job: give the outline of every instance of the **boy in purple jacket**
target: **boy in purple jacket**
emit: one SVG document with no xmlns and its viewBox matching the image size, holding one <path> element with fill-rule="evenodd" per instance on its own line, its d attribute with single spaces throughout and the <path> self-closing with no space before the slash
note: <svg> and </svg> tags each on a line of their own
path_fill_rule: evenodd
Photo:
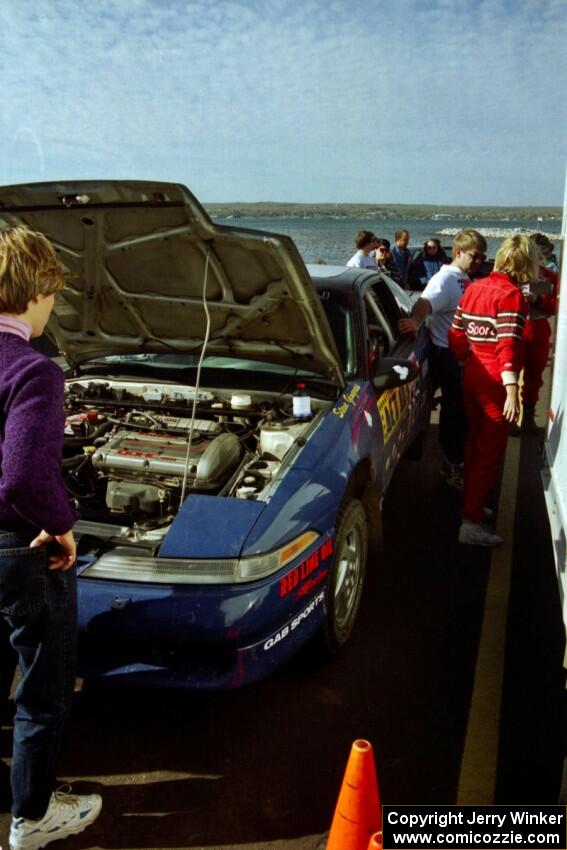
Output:
<svg viewBox="0 0 567 850">
<path fill-rule="evenodd" d="M 54 791 L 57 759 L 74 688 L 76 647 L 76 550 L 72 529 L 78 515 L 68 502 L 61 471 L 64 421 L 63 399 L 64 375 L 55 363 L 33 349 L 28 340 L 42 335 L 52 309 L 56 292 L 63 287 L 63 274 L 52 245 L 43 235 L 21 227 L 0 231 L 0 698 L 7 699 L 17 663 L 22 674 L 13 697 L 16 705 L 11 780 L 13 803 L 9 844 L 12 850 L 36 850 L 57 839 L 80 832 L 97 818 L 103 801 L 99 795 L 77 796 Z"/>
</svg>

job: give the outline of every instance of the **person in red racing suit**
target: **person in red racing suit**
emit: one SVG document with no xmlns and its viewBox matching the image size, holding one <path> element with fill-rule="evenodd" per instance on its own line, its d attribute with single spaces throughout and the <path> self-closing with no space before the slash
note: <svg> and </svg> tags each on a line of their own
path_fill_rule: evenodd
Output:
<svg viewBox="0 0 567 850">
<path fill-rule="evenodd" d="M 459 543 L 494 546 L 504 542 L 501 537 L 490 532 L 482 523 L 487 517 L 486 498 L 496 484 L 511 425 L 519 414 L 518 377 L 524 363 L 525 346 L 523 333 L 527 310 L 527 303 L 519 287 L 537 279 L 539 268 L 539 252 L 527 236 L 517 235 L 505 240 L 496 255 L 494 269 L 490 276 L 474 282 L 469 286 L 457 308 L 448 339 L 450 348 L 458 361 L 463 365 L 463 394 L 468 423 L 468 432 L 465 452 L 464 497 L 462 521 L 459 531 Z"/>
<path fill-rule="evenodd" d="M 525 288 L 524 292 L 528 305 L 528 318 L 524 327 L 525 357 L 524 376 L 521 396 L 523 409 L 521 432 L 535 435 L 538 431 L 535 421 L 535 409 L 539 396 L 539 390 L 543 383 L 542 375 L 548 360 L 550 345 L 550 327 L 548 316 L 554 315 L 556 310 L 558 283 L 558 275 L 553 271 L 540 265 L 538 279 Z M 515 435 L 520 434 L 520 429 L 514 428 L 511 433 Z"/>
</svg>

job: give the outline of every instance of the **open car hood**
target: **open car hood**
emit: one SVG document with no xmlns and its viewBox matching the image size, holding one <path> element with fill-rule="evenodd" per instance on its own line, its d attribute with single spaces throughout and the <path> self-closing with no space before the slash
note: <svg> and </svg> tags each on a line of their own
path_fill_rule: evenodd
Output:
<svg viewBox="0 0 567 850">
<path fill-rule="evenodd" d="M 0 187 L 0 223 L 24 224 L 45 234 L 55 245 L 65 272 L 66 286 L 58 295 L 48 328 L 70 364 L 79 364 L 99 356 L 129 353 L 177 351 L 200 353 L 205 338 L 206 320 L 203 296 L 206 277 L 206 297 L 211 324 L 207 354 L 267 361 L 314 372 L 344 387 L 342 368 L 332 333 L 313 284 L 293 241 L 286 236 L 214 224 L 195 197 L 183 185 L 137 181 L 77 181 Z"/>
</svg>

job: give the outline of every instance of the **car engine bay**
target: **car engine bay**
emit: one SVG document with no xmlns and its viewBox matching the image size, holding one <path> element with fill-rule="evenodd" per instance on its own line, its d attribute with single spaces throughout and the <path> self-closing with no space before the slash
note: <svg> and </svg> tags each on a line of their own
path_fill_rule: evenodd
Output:
<svg viewBox="0 0 567 850">
<path fill-rule="evenodd" d="M 248 499 L 263 499 L 309 432 L 316 427 L 328 402 L 313 399 L 311 418 L 300 420 L 292 418 L 292 394 L 225 390 L 198 390 L 195 418 L 191 429 L 195 392 L 193 387 L 128 379 L 81 378 L 69 380 L 66 385 L 65 406 L 66 416 L 63 461 L 63 473 L 70 496 L 81 512 L 83 520 L 100 523 L 110 521 L 144 532 L 168 526 L 174 518 L 184 498 L 193 493 Z"/>
</svg>

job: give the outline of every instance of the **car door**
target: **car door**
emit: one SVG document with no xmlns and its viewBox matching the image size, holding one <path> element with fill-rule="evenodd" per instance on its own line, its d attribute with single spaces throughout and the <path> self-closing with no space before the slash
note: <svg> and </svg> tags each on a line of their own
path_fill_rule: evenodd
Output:
<svg viewBox="0 0 567 850">
<path fill-rule="evenodd" d="M 371 373 L 375 362 L 381 358 L 391 358 L 418 361 L 421 368 L 417 378 L 404 385 L 378 392 L 376 400 L 384 442 L 384 490 L 387 485 L 395 466 L 408 447 L 412 444 L 428 421 L 430 401 L 428 367 L 428 354 L 429 346 L 427 330 L 420 331 L 417 338 L 400 335 L 397 321 L 410 313 L 411 303 L 401 288 L 384 276 L 376 276 L 365 288 L 362 293 L 365 306 L 367 342 L 369 353 L 369 368 Z"/>
</svg>

